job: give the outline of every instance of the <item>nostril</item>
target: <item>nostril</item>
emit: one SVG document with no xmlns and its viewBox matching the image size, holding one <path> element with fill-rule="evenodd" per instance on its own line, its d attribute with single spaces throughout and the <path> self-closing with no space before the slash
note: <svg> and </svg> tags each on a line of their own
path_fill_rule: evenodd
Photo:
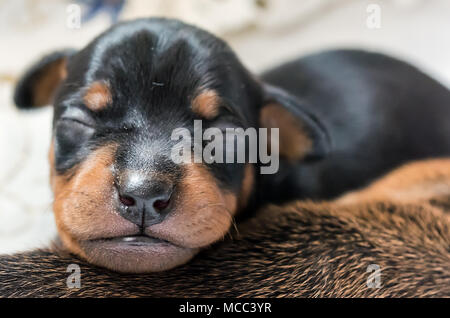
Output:
<svg viewBox="0 0 450 318">
<path fill-rule="evenodd" d="M 126 206 L 131 207 L 129 206 L 134 206 L 136 203 L 135 199 L 129 196 L 125 196 L 124 194 L 124 196 L 120 195 L 119 199 L 123 205 L 124 204 Z"/>
<path fill-rule="evenodd" d="M 157 211 L 161 211 L 168 207 L 169 203 L 170 200 L 157 200 L 153 203 L 153 206 Z"/>
</svg>

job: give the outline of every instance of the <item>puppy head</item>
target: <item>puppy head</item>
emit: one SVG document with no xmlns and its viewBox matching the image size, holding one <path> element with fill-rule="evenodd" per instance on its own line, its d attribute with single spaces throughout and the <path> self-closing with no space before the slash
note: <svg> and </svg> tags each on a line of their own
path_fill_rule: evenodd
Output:
<svg viewBox="0 0 450 318">
<path fill-rule="evenodd" d="M 20 108 L 29 108 L 52 103 L 54 107 L 53 138 L 49 155 L 51 166 L 51 183 L 54 194 L 54 212 L 60 238 L 68 249 L 91 262 L 121 272 L 146 272 L 166 270 L 187 262 L 200 250 L 223 238 L 229 230 L 235 215 L 246 207 L 257 181 L 256 164 L 236 163 L 174 162 L 172 153 L 178 142 L 173 139 L 173 132 L 181 128 L 195 135 L 194 120 L 201 120 L 203 130 L 214 126 L 221 131 L 236 127 L 280 127 L 280 154 L 291 160 L 300 160 L 323 152 L 324 133 L 313 117 L 302 111 L 296 100 L 280 90 L 260 84 L 246 71 L 226 44 L 208 33 L 174 20 L 158 19 L 144 19 L 118 25 L 101 35 L 81 51 L 62 51 L 48 56 L 30 69 L 16 87 L 15 100 Z M 208 142 L 201 139 L 200 147 L 206 147 Z"/>
</svg>

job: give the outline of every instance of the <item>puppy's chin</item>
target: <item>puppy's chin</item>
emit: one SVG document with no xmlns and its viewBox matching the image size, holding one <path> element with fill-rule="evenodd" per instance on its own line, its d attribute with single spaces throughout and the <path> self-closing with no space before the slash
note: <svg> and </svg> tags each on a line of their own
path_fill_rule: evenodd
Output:
<svg viewBox="0 0 450 318">
<path fill-rule="evenodd" d="M 103 239 L 89 240 L 81 242 L 80 246 L 86 259 L 91 263 L 114 271 L 126 273 L 144 273 L 165 271 L 186 263 L 200 250 L 196 248 L 191 248 L 181 247 L 167 241 L 145 236 L 126 236 L 107 239 Z"/>
</svg>

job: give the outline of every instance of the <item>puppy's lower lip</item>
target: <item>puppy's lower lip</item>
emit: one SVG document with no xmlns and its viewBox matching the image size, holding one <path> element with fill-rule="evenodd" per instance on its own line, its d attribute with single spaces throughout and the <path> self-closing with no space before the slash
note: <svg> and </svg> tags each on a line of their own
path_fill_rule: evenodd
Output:
<svg viewBox="0 0 450 318">
<path fill-rule="evenodd" d="M 167 241 L 160 239 L 144 235 L 138 235 L 134 236 L 130 236 L 111 238 L 106 240 L 106 241 L 114 243 L 120 243 L 135 246 L 147 245 L 156 244 L 161 244 L 165 243 L 170 244 Z"/>
<path fill-rule="evenodd" d="M 163 271 L 185 263 L 197 253 L 198 249 L 187 248 L 175 245 L 170 242 L 150 236 L 142 235 L 131 235 L 124 236 L 83 241 L 80 245 L 83 250 L 86 259 L 93 264 L 107 268 L 116 271 L 130 273 L 142 273 Z"/>
</svg>

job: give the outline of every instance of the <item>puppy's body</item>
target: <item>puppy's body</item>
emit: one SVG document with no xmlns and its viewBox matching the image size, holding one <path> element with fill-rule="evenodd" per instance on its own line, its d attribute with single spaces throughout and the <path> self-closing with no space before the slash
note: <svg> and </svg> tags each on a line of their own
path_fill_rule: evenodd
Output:
<svg viewBox="0 0 450 318">
<path fill-rule="evenodd" d="M 314 113 L 328 132 L 332 144 L 330 154 L 318 162 L 284 166 L 278 175 L 265 183 L 269 190 L 261 191 L 266 194 L 272 194 L 271 200 L 277 201 L 295 198 L 305 198 L 326 199 L 334 197 L 346 191 L 360 187 L 406 161 L 450 155 L 450 91 L 445 87 L 410 65 L 381 54 L 352 50 L 341 50 L 312 55 L 284 65 L 266 73 L 262 77 L 266 82 L 284 89 L 302 101 L 304 106 Z"/>
<path fill-rule="evenodd" d="M 335 202 L 318 204 L 299 202 L 281 207 L 272 206 L 238 227 L 239 233 L 203 252 L 188 264 L 170 271 L 155 274 L 123 275 L 95 267 L 69 255 L 51 251 L 37 251 L 0 258 L 0 296 L 71 297 L 235 297 L 239 296 L 250 297 L 258 296 L 277 297 L 450 297 L 450 160 L 436 160 L 425 163 L 420 163 L 399 169 L 361 193 L 354 193 L 352 203 Z M 70 264 L 79 264 L 81 272 L 81 289 L 71 289 L 65 284 L 71 272 L 66 270 Z M 383 184 L 389 191 L 375 201 L 370 200 L 370 192 Z M 414 194 L 429 188 L 433 184 L 446 191 L 432 192 L 416 201 Z M 397 193 L 409 193 L 408 200 L 396 200 Z M 374 270 L 380 270 L 379 281 L 375 274 Z"/>
</svg>

